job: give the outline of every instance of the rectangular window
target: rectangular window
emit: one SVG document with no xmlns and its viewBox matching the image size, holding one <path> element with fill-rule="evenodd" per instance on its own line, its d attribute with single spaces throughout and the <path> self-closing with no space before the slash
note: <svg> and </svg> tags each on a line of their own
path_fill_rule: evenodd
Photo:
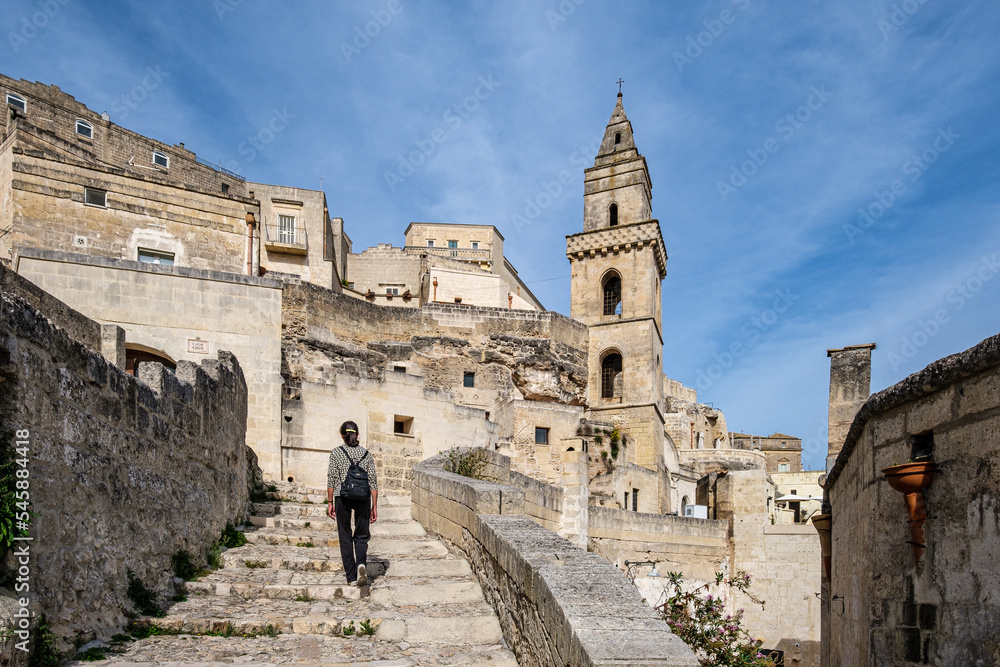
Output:
<svg viewBox="0 0 1000 667">
<path fill-rule="evenodd" d="M 291 215 L 278 215 L 278 243 L 296 244 L 296 217 Z"/>
<path fill-rule="evenodd" d="M 164 265 L 170 266 L 174 264 L 174 254 L 170 253 L 144 249 L 138 249 L 138 260 L 142 263 L 146 263 Z"/>
<path fill-rule="evenodd" d="M 399 434 L 411 434 L 412 429 L 413 417 L 394 415 L 394 433 Z"/>
<path fill-rule="evenodd" d="M 387 287 L 386 290 L 386 294 L 392 296 L 398 296 L 399 294 L 399 288 L 397 287 Z"/>
<path fill-rule="evenodd" d="M 471 248 L 474 250 L 478 250 L 479 248 L 479 243 L 478 241 L 475 241 L 471 242 Z"/>
<path fill-rule="evenodd" d="M 541 427 L 535 427 L 535 444 L 541 444 L 546 445 L 549 441 L 549 428 Z"/>
<path fill-rule="evenodd" d="M 781 472 L 788 472 L 789 470 L 789 464 L 787 463 L 779 463 L 778 467 L 778 471 Z"/>
<path fill-rule="evenodd" d="M 7 104 L 15 107 L 19 109 L 23 112 L 26 112 L 26 100 L 17 95 L 11 94 L 7 94 L 6 98 Z"/>
<path fill-rule="evenodd" d="M 230 187 L 229 184 L 223 183 L 221 185 L 221 191 L 223 195 L 228 195 Z"/>
<path fill-rule="evenodd" d="M 169 157 L 165 154 L 159 151 L 153 151 L 152 156 L 152 160 L 155 165 L 166 168 L 169 168 Z"/>
<path fill-rule="evenodd" d="M 431 248 L 435 247 L 435 241 L 432 239 L 428 239 L 427 242 L 427 247 Z"/>
<path fill-rule="evenodd" d="M 475 387 L 475 373 L 473 372 L 465 371 L 463 378 L 463 383 L 464 387 L 471 388 Z"/>
<path fill-rule="evenodd" d="M 448 248 L 458 248 L 458 241 L 456 240 L 449 240 L 448 243 Z"/>
<path fill-rule="evenodd" d="M 459 304 L 463 303 L 462 302 L 462 298 L 457 296 L 455 297 L 454 298 L 454 303 Z"/>
<path fill-rule="evenodd" d="M 632 511 L 637 512 L 638 498 L 638 494 L 640 490 L 633 488 L 632 493 Z"/>
<path fill-rule="evenodd" d="M 401 373 L 405 374 L 406 372 L 406 367 L 404 366 L 398 366 L 398 365 L 393 367 L 393 371 L 397 373 Z"/>
<path fill-rule="evenodd" d="M 101 207 L 106 207 L 107 203 L 107 195 L 106 191 L 92 188 L 85 188 L 85 203 L 89 205 Z"/>
<path fill-rule="evenodd" d="M 89 139 L 93 139 L 93 128 L 90 124 L 86 122 L 81 120 L 76 120 L 76 133 L 81 136 Z"/>
</svg>

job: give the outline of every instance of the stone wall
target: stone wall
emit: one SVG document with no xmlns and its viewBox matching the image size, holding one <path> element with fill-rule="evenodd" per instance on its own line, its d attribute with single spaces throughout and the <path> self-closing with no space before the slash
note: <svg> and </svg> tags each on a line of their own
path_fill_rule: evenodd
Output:
<svg viewBox="0 0 1000 667">
<path fill-rule="evenodd" d="M 126 345 L 141 345 L 163 352 L 172 359 L 198 362 L 222 349 L 233 352 L 242 362 L 248 387 L 247 443 L 258 455 L 262 468 L 270 479 L 280 476 L 280 431 L 279 418 L 281 387 L 281 283 L 272 279 L 177 267 L 161 266 L 60 252 L 22 249 L 15 269 L 30 281 L 98 322 L 119 324 L 126 331 Z"/>
<path fill-rule="evenodd" d="M 997 500 L 1000 478 L 1000 334 L 963 352 L 939 360 L 903 381 L 871 396 L 857 414 L 824 485 L 832 512 L 832 576 L 824 602 L 824 665 L 929 664 L 954 665 L 1000 665 L 1000 640 L 996 629 L 1000 611 L 1000 580 L 995 573 L 1000 545 L 1000 504 Z M 912 436 L 932 437 L 932 457 L 938 467 L 923 495 L 928 515 L 920 566 L 916 565 L 903 495 L 889 487 L 882 469 L 913 458 Z"/>
<path fill-rule="evenodd" d="M 417 462 L 452 447 L 484 446 L 492 449 L 498 439 L 496 424 L 486 420 L 484 411 L 455 404 L 451 393 L 426 388 L 421 377 L 406 373 L 387 372 L 381 380 L 360 376 L 344 371 L 318 370 L 329 358 L 316 354 L 317 361 L 292 359 L 291 371 L 297 379 L 296 393 L 282 400 L 283 431 L 281 468 L 283 479 L 318 487 L 325 487 L 330 449 L 342 445 L 338 429 L 345 420 L 355 421 L 359 426 L 359 440 L 373 453 L 381 490 L 409 489 L 412 469 Z M 400 419 L 406 420 L 405 432 L 396 433 L 395 422 Z"/>
<path fill-rule="evenodd" d="M 629 664 L 641 667 L 660 665 L 699 665 L 694 653 L 670 631 L 653 609 L 643 605 L 638 591 L 615 568 L 597 554 L 586 552 L 538 525 L 524 514 L 524 493 L 515 487 L 458 476 L 442 471 L 443 457 L 436 457 L 420 463 L 415 469 L 412 497 L 413 516 L 428 530 L 444 537 L 466 552 L 488 599 L 499 616 L 506 640 L 523 666 L 550 665 L 596 666 Z"/>
<path fill-rule="evenodd" d="M 713 580 L 713 574 L 723 568 L 723 562 L 729 557 L 728 522 L 710 519 L 697 519 L 629 511 L 605 507 L 590 506 L 588 548 L 624 570 L 624 561 L 656 561 L 659 572 L 682 571 L 686 580 L 702 583 Z"/>
<path fill-rule="evenodd" d="M 149 176 L 128 173 L 75 159 L 56 157 L 12 147 L 10 176 L 0 186 L 13 200 L 11 218 L 2 222 L 13 230 L 0 242 L 0 250 L 5 257 L 23 247 L 34 247 L 136 261 L 140 249 L 170 254 L 175 265 L 210 270 L 246 273 L 247 236 L 245 214 L 258 211 L 257 203 L 247 198 L 203 192 Z M 94 188 L 106 191 L 106 207 L 85 204 L 85 188 Z"/>
<path fill-rule="evenodd" d="M 141 176 L 148 176 L 208 192 L 221 194 L 224 183 L 232 196 L 245 196 L 246 188 L 243 178 L 200 163 L 195 154 L 180 144 L 172 146 L 138 134 L 107 120 L 55 86 L 14 79 L 0 75 L 0 93 L 5 101 L 7 92 L 12 92 L 27 100 L 27 112 L 19 117 L 20 125 L 31 124 L 34 136 L 31 143 L 43 147 L 49 152 L 66 155 Z M 93 127 L 93 136 L 87 139 L 76 132 L 76 119 L 84 120 Z M 169 167 L 165 168 L 152 163 L 152 153 L 155 149 L 169 156 Z M 155 87 L 158 82 L 158 68 L 148 68 L 144 82 Z M 0 127 L 5 134 L 12 130 L 5 114 L 0 114 Z"/>
<path fill-rule="evenodd" d="M 747 572 L 752 578 L 750 593 L 766 602 L 763 607 L 744 594 L 734 591 L 729 598 L 730 609 L 744 608 L 745 626 L 752 635 L 762 639 L 764 648 L 785 651 L 787 665 L 790 658 L 797 658 L 801 665 L 818 666 L 821 615 L 817 595 L 821 592 L 820 545 L 814 529 L 809 525 L 775 526 L 770 523 L 767 498 L 772 488 L 764 468 L 732 470 L 724 474 L 709 475 L 714 481 L 715 518 L 730 521 L 730 572 Z"/>
<path fill-rule="evenodd" d="M 228 522 L 244 516 L 257 459 L 244 443 L 246 416 L 246 385 L 237 359 L 225 351 L 199 365 L 180 361 L 175 376 L 156 363 L 144 366 L 138 380 L 108 362 L 20 298 L 6 291 L 0 296 L 0 426 L 5 431 L 28 430 L 31 507 L 38 514 L 31 525 L 31 608 L 36 614 L 46 613 L 55 632 L 63 637 L 106 637 L 125 626 L 127 570 L 131 570 L 150 587 L 164 591 L 171 587 L 170 557 L 181 548 L 200 556 Z"/>
</svg>

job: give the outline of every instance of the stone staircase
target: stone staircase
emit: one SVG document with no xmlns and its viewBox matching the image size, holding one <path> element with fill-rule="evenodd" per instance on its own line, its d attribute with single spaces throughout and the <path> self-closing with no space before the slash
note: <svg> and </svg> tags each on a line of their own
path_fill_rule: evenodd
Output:
<svg viewBox="0 0 1000 667">
<path fill-rule="evenodd" d="M 205 667 L 234 663 L 316 665 L 369 665 L 387 667 L 418 665 L 488 665 L 516 667 L 515 656 L 504 646 L 499 624 L 466 560 L 452 554 L 440 540 L 429 536 L 410 516 L 410 495 L 380 496 L 378 521 L 372 526 L 368 570 L 371 583 L 366 589 L 349 586 L 345 582 L 335 524 L 326 517 L 325 492 L 289 485 L 281 485 L 276 495 L 283 501 L 255 504 L 254 529 L 245 532 L 249 544 L 222 553 L 224 567 L 185 585 L 187 600 L 170 605 L 165 618 L 148 620 L 169 633 L 138 640 L 103 661 L 69 664 L 144 665 L 197 665 Z M 375 630 L 373 635 L 359 634 L 365 621 Z M 356 633 L 344 635 L 352 626 Z"/>
</svg>

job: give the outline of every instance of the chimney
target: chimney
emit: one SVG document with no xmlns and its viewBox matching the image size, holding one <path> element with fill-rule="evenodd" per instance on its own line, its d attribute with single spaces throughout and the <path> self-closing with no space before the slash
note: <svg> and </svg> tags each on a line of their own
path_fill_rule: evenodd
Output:
<svg viewBox="0 0 1000 667">
<path fill-rule="evenodd" d="M 876 348 L 876 343 L 826 350 L 831 360 L 829 400 L 827 472 L 831 469 L 843 445 L 855 415 L 870 395 L 871 363 L 871 351 Z"/>
</svg>

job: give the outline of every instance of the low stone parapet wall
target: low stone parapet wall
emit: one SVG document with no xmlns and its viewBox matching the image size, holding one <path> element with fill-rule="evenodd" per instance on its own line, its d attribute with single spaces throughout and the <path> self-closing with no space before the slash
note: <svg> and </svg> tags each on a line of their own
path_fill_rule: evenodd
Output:
<svg viewBox="0 0 1000 667">
<path fill-rule="evenodd" d="M 634 512 L 607 507 L 591 506 L 589 510 L 589 524 L 588 545 L 591 550 L 622 566 L 625 560 L 638 561 L 655 561 L 660 572 L 683 571 L 689 581 L 710 581 L 730 554 L 728 539 L 728 520 L 701 519 Z"/>
<path fill-rule="evenodd" d="M 505 638 L 522 666 L 547 665 L 604 666 L 628 664 L 635 667 L 671 665 L 696 667 L 699 663 L 691 649 L 673 634 L 654 610 L 642 604 L 640 594 L 616 568 L 599 555 L 581 549 L 541 526 L 526 513 L 525 490 L 506 484 L 467 478 L 442 470 L 447 457 L 437 456 L 415 465 L 412 489 L 412 514 L 426 529 L 447 539 L 466 553 L 488 600 L 498 614 Z M 489 474 L 503 470 L 502 460 L 488 466 Z"/>
</svg>

